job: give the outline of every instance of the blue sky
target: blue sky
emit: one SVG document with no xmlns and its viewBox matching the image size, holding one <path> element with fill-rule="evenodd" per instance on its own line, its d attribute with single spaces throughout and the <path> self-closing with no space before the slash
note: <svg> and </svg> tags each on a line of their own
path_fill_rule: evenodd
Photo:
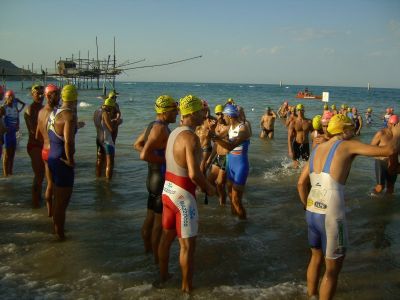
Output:
<svg viewBox="0 0 400 300">
<path fill-rule="evenodd" d="M 2 0 L 0 16 L 0 58 L 11 61 L 20 67 L 33 63 L 36 67 L 41 66 L 54 69 L 54 61 L 62 57 L 78 56 L 79 49 L 84 57 L 96 55 L 95 39 L 97 35 L 99 46 L 99 58 L 106 59 L 113 50 L 113 39 L 115 35 L 118 61 L 146 59 L 141 65 L 158 64 L 200 55 L 203 58 L 184 63 L 162 67 L 128 71 L 126 75 L 119 76 L 118 80 L 249 83 L 276 83 L 308 85 L 363 86 L 370 82 L 372 86 L 400 88 L 400 0 L 340 0 L 334 1 L 316 0 L 302 1 L 290 0 L 260 1 L 210 0 L 108 1 L 36 1 Z"/>
</svg>

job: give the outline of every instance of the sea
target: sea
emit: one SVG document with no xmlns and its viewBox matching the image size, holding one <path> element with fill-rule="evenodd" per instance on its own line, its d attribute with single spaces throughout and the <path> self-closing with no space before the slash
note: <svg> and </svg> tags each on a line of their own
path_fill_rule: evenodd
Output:
<svg viewBox="0 0 400 300">
<path fill-rule="evenodd" d="M 178 83 L 143 82 L 117 82 L 115 86 L 123 119 L 116 145 L 114 178 L 110 182 L 95 177 L 96 146 L 95 139 L 96 131 L 92 120 L 93 112 L 101 103 L 101 90 L 79 90 L 78 118 L 87 124 L 76 134 L 76 172 L 74 189 L 66 217 L 66 241 L 60 243 L 53 233 L 51 219 L 47 217 L 45 205 L 38 209 L 33 209 L 31 203 L 31 184 L 33 178 L 30 159 L 26 151 L 27 132 L 21 112 L 21 133 L 15 159 L 14 175 L 8 178 L 0 177 L 0 299 L 302 299 L 306 299 L 306 270 L 310 256 L 304 211 L 299 199 L 296 186 L 301 169 L 293 169 L 287 152 L 287 130 L 282 119 L 276 119 L 274 140 L 260 140 L 259 135 L 259 121 L 267 106 L 276 110 L 285 99 L 291 105 L 302 103 L 309 118 L 322 113 L 323 103 L 319 100 L 296 99 L 294 95 L 305 86 L 256 84 Z M 181 279 L 178 240 L 173 243 L 170 256 L 170 271 L 175 275 L 162 290 L 151 285 L 158 277 L 158 270 L 151 255 L 145 254 L 141 234 L 141 227 L 146 213 L 147 193 L 145 185 L 147 165 L 132 147 L 134 140 L 155 117 L 154 100 L 163 93 L 178 99 L 190 93 L 207 100 L 212 109 L 230 98 L 243 107 L 254 131 L 249 149 L 250 171 L 243 200 L 248 216 L 248 221 L 240 221 L 231 215 L 229 206 L 219 207 L 217 197 L 209 197 L 208 205 L 204 204 L 204 194 L 199 193 L 197 197 L 200 219 L 195 260 L 194 289 L 190 296 L 180 292 Z M 398 299 L 400 292 L 400 189 L 396 184 L 394 196 L 373 196 L 371 192 L 375 184 L 374 158 L 358 157 L 353 162 L 345 190 L 346 209 L 349 231 L 349 248 L 339 280 L 335 299 Z M 388 106 L 399 112 L 400 89 L 353 87 L 307 86 L 315 94 L 329 92 L 329 104 L 356 106 L 363 117 L 368 107 L 373 108 L 373 124 L 364 126 L 358 139 L 368 144 L 376 132 L 382 128 L 382 116 Z M 29 89 L 21 89 L 21 82 L 7 82 L 7 88 L 15 91 L 17 97 L 29 104 L 31 100 Z"/>
</svg>

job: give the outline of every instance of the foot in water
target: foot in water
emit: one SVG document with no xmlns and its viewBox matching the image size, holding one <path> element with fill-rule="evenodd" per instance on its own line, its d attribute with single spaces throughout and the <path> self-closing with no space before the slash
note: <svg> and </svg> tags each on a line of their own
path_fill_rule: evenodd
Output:
<svg viewBox="0 0 400 300">
<path fill-rule="evenodd" d="M 173 276 L 173 274 L 168 274 L 167 279 L 163 280 L 161 278 L 156 280 L 152 283 L 152 286 L 158 289 L 164 289 L 169 281 Z"/>
</svg>

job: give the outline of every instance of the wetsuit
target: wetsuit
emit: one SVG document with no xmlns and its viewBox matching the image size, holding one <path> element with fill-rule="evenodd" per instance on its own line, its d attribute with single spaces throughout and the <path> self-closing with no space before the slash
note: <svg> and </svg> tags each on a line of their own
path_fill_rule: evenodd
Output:
<svg viewBox="0 0 400 300">
<path fill-rule="evenodd" d="M 164 163 L 160 164 L 148 162 L 148 174 L 146 182 L 146 185 L 149 195 L 148 194 L 147 209 L 152 210 L 156 213 L 161 214 L 163 210 L 161 195 L 163 190 L 165 179 L 166 164 Z M 145 144 L 151 131 L 155 123 L 162 124 L 167 124 L 159 120 L 157 120 L 150 123 L 147 128 L 144 137 Z M 161 157 L 165 157 L 165 149 L 155 149 L 155 154 Z M 170 132 L 169 128 L 167 127 L 168 132 Z"/>
<path fill-rule="evenodd" d="M 179 238 L 187 238 L 197 236 L 198 230 L 198 212 L 195 194 L 196 186 L 188 176 L 188 170 L 179 166 L 175 160 L 173 153 L 173 149 L 176 138 L 181 132 L 192 129 L 186 126 L 181 126 L 172 131 L 169 137 L 166 150 L 166 167 L 165 182 L 162 197 L 163 207 L 162 222 L 163 228 L 169 230 L 176 229 Z"/>
<path fill-rule="evenodd" d="M 55 185 L 61 187 L 72 187 L 74 182 L 74 169 L 63 162 L 60 158 L 66 159 L 65 149 L 64 144 L 65 144 L 64 137 L 57 134 L 54 127 L 55 121 L 57 115 L 66 110 L 70 110 L 68 107 L 63 109 L 57 109 L 50 114 L 48 121 L 48 132 L 50 143 L 50 149 L 48 157 L 48 165 L 52 175 Z"/>
<path fill-rule="evenodd" d="M 309 164 L 310 172 L 311 189 L 307 199 L 306 216 L 308 227 L 308 240 L 311 248 L 322 249 L 326 258 L 335 259 L 345 255 L 346 248 L 348 243 L 346 219 L 345 216 L 344 191 L 344 186 L 333 179 L 330 174 L 330 169 L 331 163 L 337 148 L 343 140 L 338 140 L 333 145 L 330 150 L 321 173 L 314 173 L 313 159 L 318 148 L 318 144 L 312 152 Z"/>
<path fill-rule="evenodd" d="M 357 132 L 360 127 L 361 124 L 359 118 L 358 119 L 359 115 L 358 114 L 356 115 L 352 115 L 352 120 L 354 124 L 355 128 L 355 132 Z"/>
<path fill-rule="evenodd" d="M 5 148 L 15 148 L 17 143 L 16 137 L 16 133 L 18 129 L 19 125 L 19 114 L 18 110 L 17 103 L 15 100 L 12 105 L 13 106 L 5 105 L 3 106 L 5 111 L 4 120 L 4 124 L 7 130 L 5 134 L 4 135 L 4 144 Z"/>
<path fill-rule="evenodd" d="M 104 137 L 101 126 L 102 117 L 102 113 L 103 111 L 101 105 L 94 113 L 94 124 L 96 128 L 97 135 L 96 136 L 96 143 L 97 151 L 98 155 L 102 155 L 105 154 L 104 143 Z"/>
<path fill-rule="evenodd" d="M 248 175 L 249 171 L 248 148 L 251 141 L 247 140 L 232 150 L 228 153 L 227 164 L 227 179 L 237 185 L 245 185 Z M 234 128 L 230 127 L 228 134 L 229 136 L 229 140 L 231 141 L 237 137 L 242 126 L 246 126 L 242 123 Z"/>
<path fill-rule="evenodd" d="M 393 173 L 389 172 L 388 167 L 389 160 L 387 159 L 375 159 L 375 167 L 376 181 L 378 185 L 382 185 L 384 188 L 386 183 L 388 187 L 393 187 L 397 179 L 397 173 L 395 172 Z"/>
</svg>

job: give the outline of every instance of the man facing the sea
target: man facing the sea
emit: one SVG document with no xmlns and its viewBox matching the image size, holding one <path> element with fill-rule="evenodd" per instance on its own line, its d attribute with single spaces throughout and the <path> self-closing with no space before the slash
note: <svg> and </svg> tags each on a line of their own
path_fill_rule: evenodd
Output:
<svg viewBox="0 0 400 300">
<path fill-rule="evenodd" d="M 26 109 L 24 115 L 25 122 L 27 127 L 29 138 L 28 136 L 27 150 L 29 157 L 30 155 L 32 168 L 34 175 L 32 186 L 32 201 L 33 207 L 38 208 L 40 205 L 41 195 L 42 189 L 42 185 L 45 173 L 45 168 L 41 156 L 43 145 L 43 140 L 36 137 L 36 133 L 38 122 L 38 116 L 39 112 L 43 107 L 42 103 L 44 98 L 44 87 L 40 85 L 36 84 L 32 86 L 31 91 L 33 101 Z"/>
<path fill-rule="evenodd" d="M 148 191 L 147 208 L 147 213 L 141 229 L 142 237 L 144 244 L 145 252 L 153 252 L 154 262 L 159 264 L 158 251 L 162 229 L 162 211 L 163 213 L 162 195 L 165 179 L 166 164 L 165 155 L 165 150 L 170 132 L 168 125 L 175 122 L 178 114 L 178 107 L 176 101 L 171 96 L 165 95 L 161 95 L 156 99 L 154 108 L 156 113 L 156 119 L 149 124 L 142 134 L 138 137 L 134 143 L 134 149 L 140 152 L 140 159 L 148 162 L 148 173 L 146 182 L 146 186 Z"/>
<path fill-rule="evenodd" d="M 179 239 L 180 249 L 180 263 L 182 274 L 182 291 L 188 293 L 193 289 L 194 256 L 196 243 L 196 239 L 198 232 L 198 222 L 199 218 L 195 194 L 196 186 L 200 187 L 206 194 L 211 196 L 215 194 L 215 188 L 207 180 L 200 168 L 202 152 L 198 136 L 194 132 L 197 126 L 201 125 L 205 118 L 202 101 L 194 95 L 188 95 L 180 100 L 181 126 L 172 131 L 168 139 L 166 151 L 166 171 L 164 188 L 162 194 L 163 208 L 162 221 L 163 231 L 159 248 L 159 261 L 161 282 L 165 282 L 171 276 L 168 271 L 169 256 L 171 244 L 177 235 Z"/>
<path fill-rule="evenodd" d="M 338 278 L 345 256 L 348 244 L 344 197 L 344 187 L 351 168 L 352 162 L 357 155 L 370 156 L 390 156 L 398 151 L 397 146 L 400 136 L 400 126 L 396 126 L 393 130 L 393 139 L 386 145 L 381 147 L 364 144 L 356 140 L 351 140 L 354 134 L 354 126 L 350 118 L 341 114 L 336 114 L 329 122 L 327 130 L 331 138 L 327 141 L 316 146 L 312 152 L 310 160 L 304 167 L 298 181 L 298 190 L 300 198 L 306 212 L 306 218 L 308 226 L 308 242 L 311 248 L 311 257 L 307 271 L 307 292 L 309 297 L 317 296 L 319 288 L 319 299 L 324 300 L 333 298 L 336 289 Z M 325 257 L 326 271 L 319 286 L 320 272 Z"/>
</svg>

